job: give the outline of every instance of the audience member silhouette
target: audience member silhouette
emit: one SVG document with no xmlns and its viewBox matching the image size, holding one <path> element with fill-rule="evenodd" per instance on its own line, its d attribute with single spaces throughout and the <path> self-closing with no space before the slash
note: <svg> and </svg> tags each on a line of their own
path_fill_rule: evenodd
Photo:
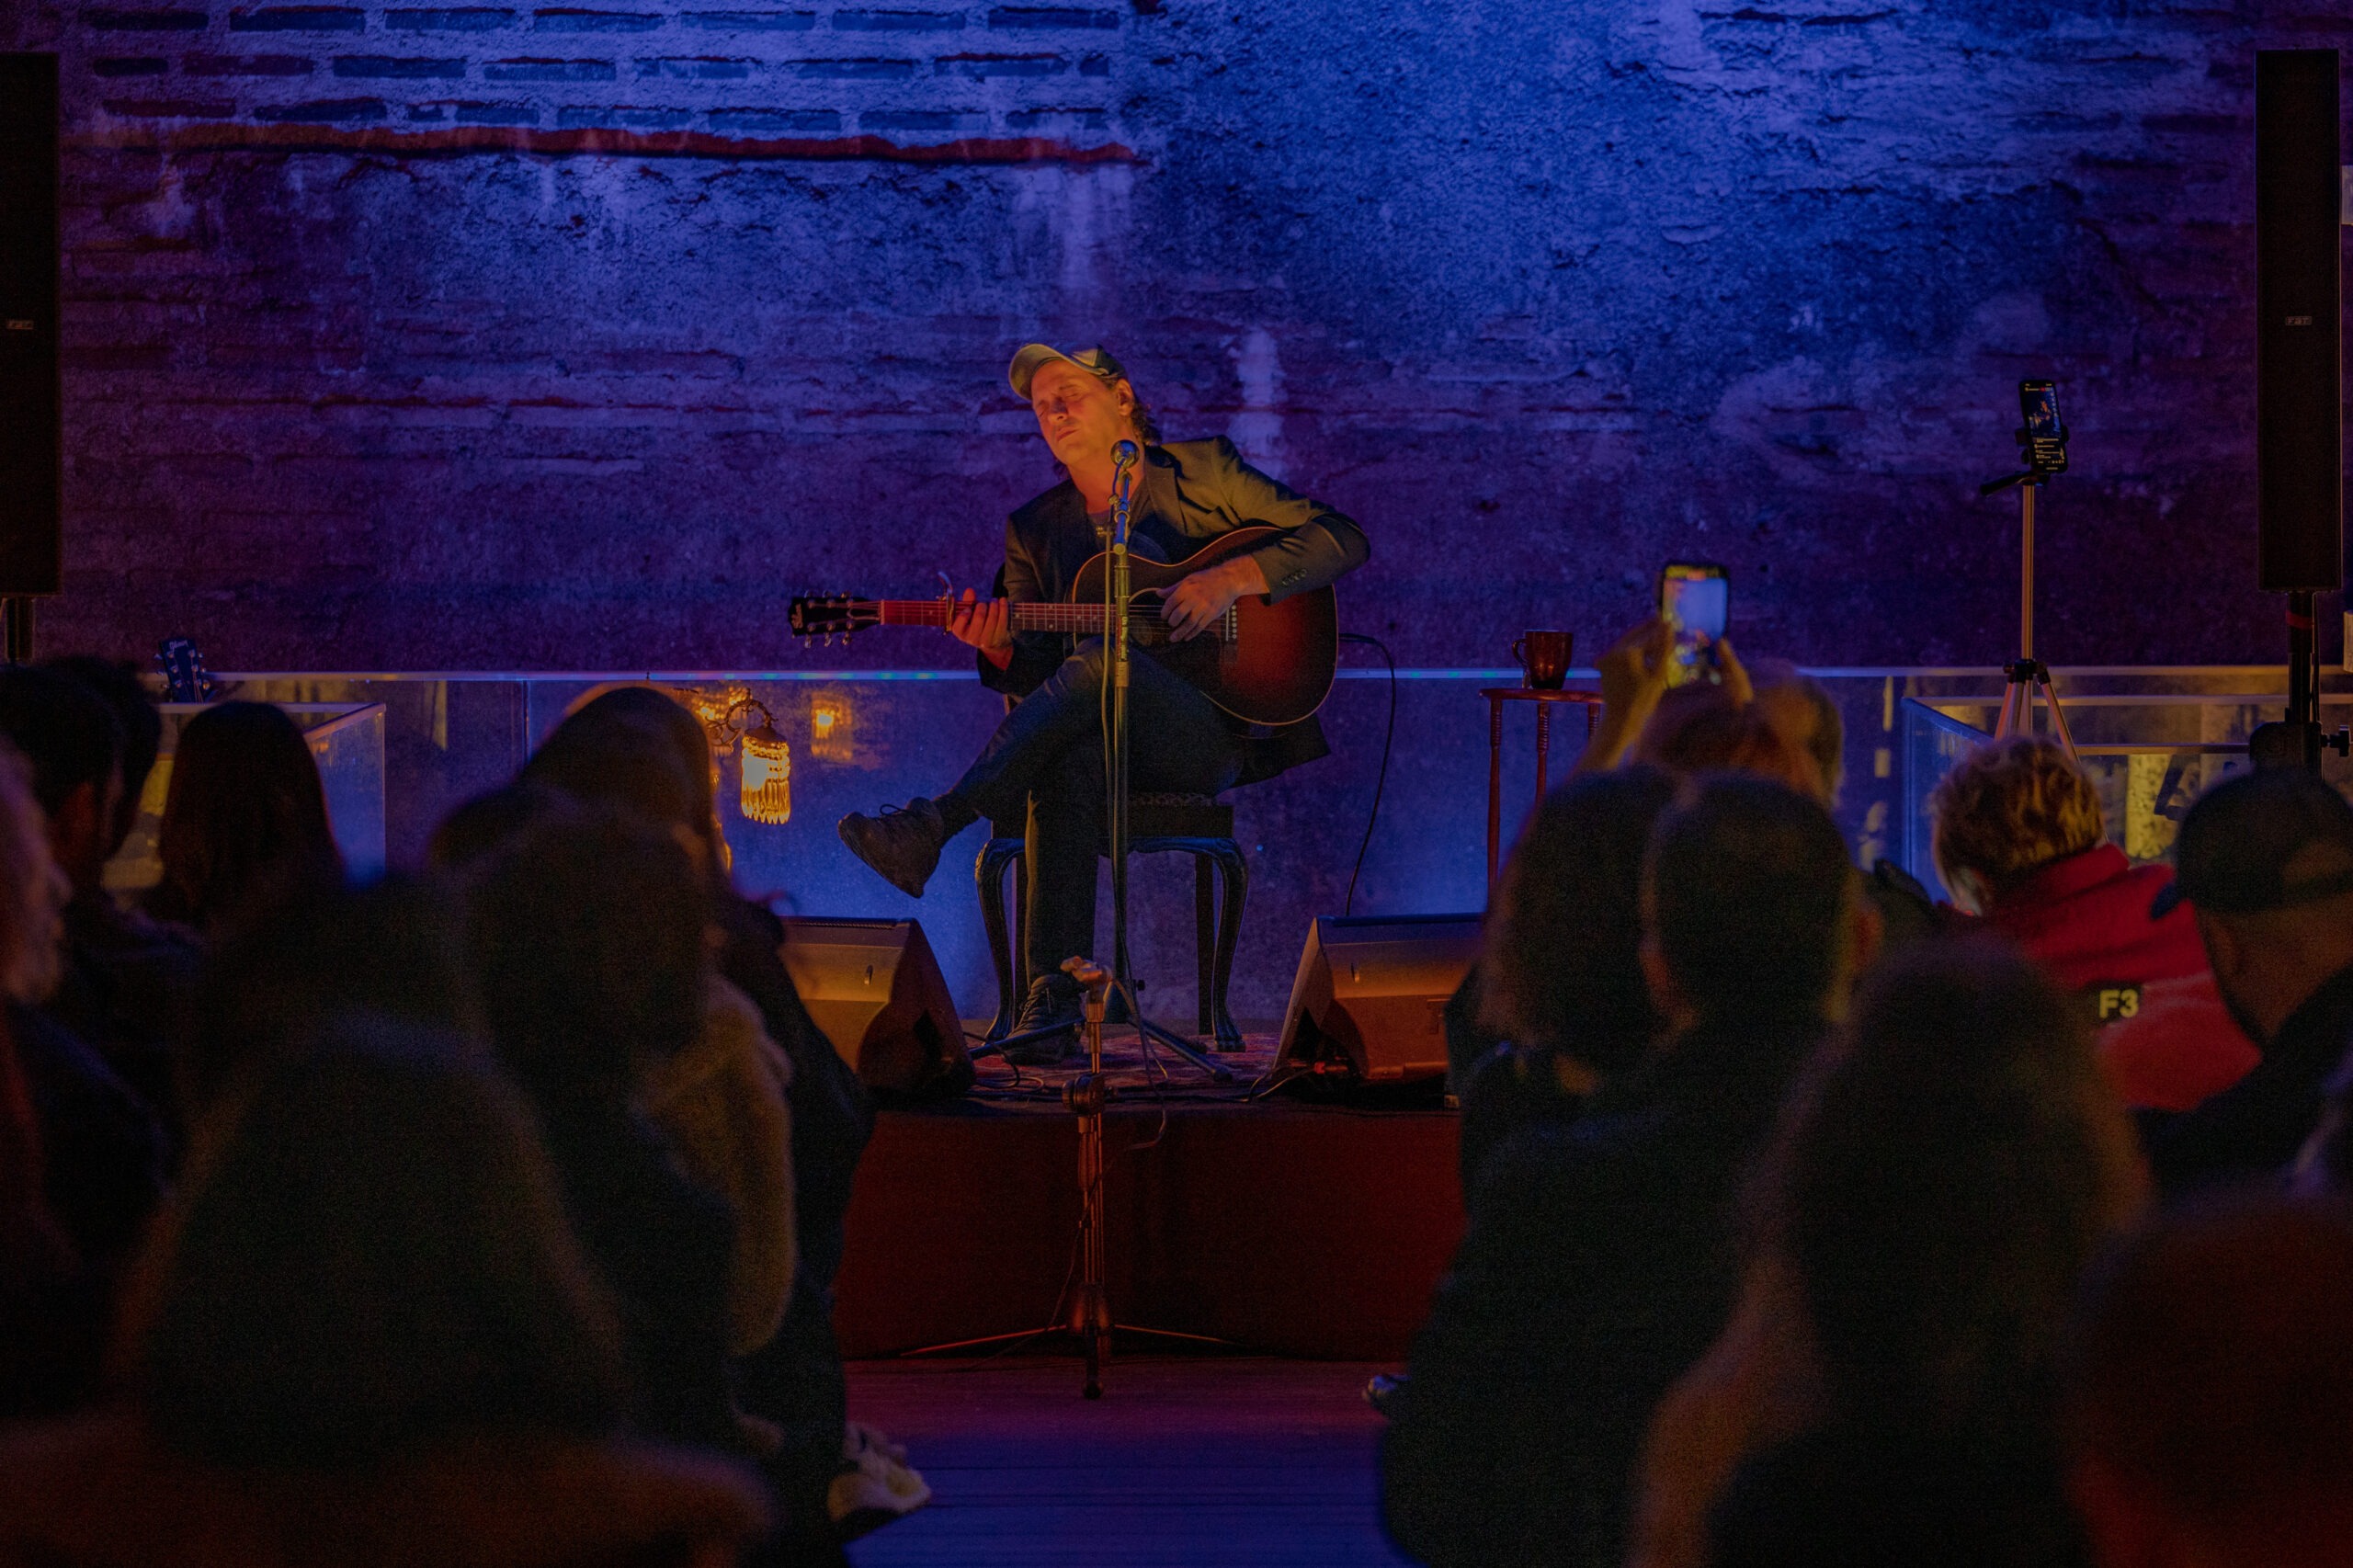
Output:
<svg viewBox="0 0 2353 1568">
<path fill-rule="evenodd" d="M 2125 1102 L 2137 1108 L 2185 1111 L 2245 1075 L 2259 1055 L 2222 1006 L 2192 916 L 2184 909 L 2153 919 L 2150 903 L 2173 878 L 2163 866 L 2134 867 L 2108 837 L 2097 788 L 2058 742 L 2037 736 L 2018 736 L 1988 742 L 1957 762 L 1929 796 L 1933 857 L 1954 902 L 2045 966 L 2063 987 L 2075 994 L 2098 1027 L 2101 1060 Z"/>
<path fill-rule="evenodd" d="M 2280 1176 L 2290 1167 L 2319 1124 L 2328 1081 L 2345 1057 L 2353 1023 L 2353 806 L 2318 777 L 2301 769 L 2267 770 L 2225 780 L 2191 805 L 2177 838 L 2177 879 L 2158 893 L 2151 913 L 2161 919 L 2180 902 L 2191 906 L 2222 1000 L 2262 1054 L 2261 1062 L 2233 1085 L 2180 1115 L 2144 1121 L 2152 1165 L 2169 1199 L 2213 1183 Z"/>
<path fill-rule="evenodd" d="M 157 1233 L 125 1320 L 130 1404 L 0 1440 L 0 1559 L 119 1568 L 151 1564 L 507 1565 L 724 1564 L 763 1522 L 757 1485 L 720 1461 L 618 1440 L 625 1401 L 619 1329 L 569 1231 L 528 1109 L 458 1041 L 380 1017 L 355 1014 L 325 1024 L 306 1051 L 267 1066 L 202 1125 L 187 1194 Z"/>
<path fill-rule="evenodd" d="M 48 672 L 12 666 L 0 670 L 0 735 L 27 737 L 40 749 L 20 758 L 16 747 L 0 741 L 0 835 L 8 879 L 9 955 L 0 1009 L 38 1130 L 45 1204 L 74 1249 L 102 1323 L 111 1285 L 161 1197 L 171 1153 L 169 1138 L 154 1109 L 106 1059 L 46 1009 L 64 973 L 63 941 L 66 911 L 75 889 L 66 866 L 91 865 L 103 839 L 115 770 L 113 722 L 97 699 L 68 679 Z M 96 1337 L 85 1337 L 94 1353 L 63 1368 L 45 1397 L 66 1398 L 94 1373 Z"/>
<path fill-rule="evenodd" d="M 647 1065 L 638 1099 L 677 1152 L 689 1176 L 726 1200 L 733 1215 L 735 1242 L 731 1267 L 731 1351 L 744 1357 L 764 1346 L 779 1329 L 791 1297 L 797 1246 L 789 1100 L 792 1062 L 768 1036 L 756 1005 L 713 967 L 706 969 L 702 1027 L 692 1045 Z M 716 839 L 710 819 L 708 747 L 699 741 L 701 786 L 656 729 L 618 706 L 616 691 L 567 718 L 527 765 L 520 789 L 549 789 L 569 800 L 625 812 L 672 832 L 693 854 L 716 903 L 722 901 Z M 647 694 L 686 718 L 668 699 Z"/>
<path fill-rule="evenodd" d="M 782 1447 L 766 1466 L 787 1501 L 785 1531 L 796 1540 L 796 1561 L 816 1562 L 840 1560 L 826 1523 L 828 1494 L 842 1469 L 847 1390 L 833 1324 L 834 1283 L 844 1252 L 844 1226 L 857 1166 L 873 1126 L 873 1104 L 849 1067 L 810 1017 L 780 958 L 783 926 L 767 906 L 736 894 L 716 869 L 728 864 L 712 797 L 710 741 L 700 722 L 660 689 L 625 686 L 601 694 L 569 716 L 526 770 L 524 778 L 595 799 L 620 798 L 615 780 L 649 779 L 630 805 L 708 836 L 714 876 L 714 919 L 724 937 L 717 960 L 721 973 L 756 1005 L 767 1034 L 788 1055 L 798 1265 L 790 1301 L 775 1335 L 738 1365 L 737 1395 L 743 1408 L 778 1428 Z M 644 758 L 668 756 L 686 792 L 683 812 L 656 803 L 675 797 L 638 762 L 607 770 L 589 760 L 632 751 Z"/>
<path fill-rule="evenodd" d="M 1840 834 L 1817 802 L 1764 779 L 1724 776 L 1695 780 L 1654 828 L 1643 879 L 1643 967 L 1672 1033 L 1651 1062 L 1604 1084 L 1574 1122 L 1528 1127 L 1490 1155 L 1472 1199 L 1469 1230 L 1418 1339 L 1382 1448 L 1385 1517 L 1398 1544 L 1430 1564 L 1614 1564 L 1620 1559 L 1630 1473 L 1654 1403 L 1722 1329 L 1739 1287 L 1731 1200 L 1745 1168 L 1767 1137 L 1784 1091 L 1842 1009 L 1853 971 L 1872 955 L 1877 919 L 1860 901 Z"/>
<path fill-rule="evenodd" d="M 703 936 L 708 898 L 689 855 L 667 834 L 627 816 L 580 810 L 542 822 L 475 868 L 469 885 L 467 946 L 492 1041 L 537 1108 L 574 1225 L 616 1297 L 645 1430 L 664 1438 L 733 1448 L 743 1441 L 726 1372 L 733 1222 L 724 1203 L 680 1173 L 672 1148 L 637 1108 L 648 1069 L 691 1048 L 702 1028 L 709 961 Z"/>
<path fill-rule="evenodd" d="M 164 880 L 149 897 L 148 912 L 217 938 L 237 921 L 257 918 L 271 905 L 310 887 L 340 880 L 344 864 L 330 828 L 324 790 L 308 743 L 294 722 L 273 704 L 229 700 L 213 706 L 189 719 L 180 733 L 158 838 Z"/>
<path fill-rule="evenodd" d="M 2094 1278 L 2067 1357 L 2067 1423 L 2073 1494 L 2101 1568 L 2342 1568 L 2353 1560 L 2353 1217 L 2340 1202 L 2244 1200 L 2181 1214 L 2157 1225 Z"/>
<path fill-rule="evenodd" d="M 99 700 L 113 722 L 112 809 L 94 833 L 80 798 L 68 799 L 52 820 L 53 844 L 74 886 L 64 918 L 64 971 L 47 1011 L 97 1051 L 165 1121 L 176 1142 L 181 1131 L 170 1049 L 201 959 L 197 944 L 184 932 L 158 923 L 119 903 L 104 885 L 104 867 L 119 852 L 137 819 L 141 795 L 156 758 L 163 723 L 131 666 L 93 658 L 69 658 L 44 664 L 39 687 L 56 678 L 69 679 Z M 47 767 L 96 788 L 104 781 L 97 770 L 100 713 L 85 702 L 56 695 L 34 700 L 21 683 L 15 701 L 0 700 L 0 725 L 30 755 L 48 756 Z"/>
<path fill-rule="evenodd" d="M 1774 1156 L 1760 1181 L 1761 1230 L 1733 1324 L 1661 1408 L 1650 1445 L 1636 1568 L 1745 1568 L 1820 1562 L 2054 1564 L 2081 1561 L 2083 1549 L 2065 1500 L 2053 1426 L 2057 1347 L 2082 1271 L 2144 1202 L 2147 1183 L 2130 1121 L 2099 1073 L 2079 1013 L 2037 966 L 1997 941 L 1983 938 L 1918 947 L 1873 973 L 1845 1042 L 1821 1056 L 1789 1101 Z"/>
<path fill-rule="evenodd" d="M 1674 793 L 1665 775 L 1640 767 L 1577 778 L 1550 794 L 1529 821 L 1501 879 L 1480 965 L 1483 1020 L 1507 1042 L 1472 1062 L 1460 1082 L 1461 1169 L 1467 1197 L 1488 1153 L 1529 1121 L 1567 1119 L 1605 1077 L 1634 1067 L 1649 1053 L 1664 1026 L 1641 968 L 1639 896 L 1643 858 L 1652 828 Z"/>
<path fill-rule="evenodd" d="M 68 655 L 43 660 L 39 668 L 69 677 L 102 699 L 117 720 L 119 737 L 119 785 L 108 835 L 110 858 L 129 838 L 142 808 L 148 784 L 159 756 L 164 726 L 162 717 L 134 662 L 87 655 Z"/>
<path fill-rule="evenodd" d="M 60 913 L 67 886 L 56 867 L 26 767 L 5 742 L 0 742 L 0 996 L 12 1005 L 0 1017 L 0 1421 L 62 1408 L 85 1394 L 97 1380 L 107 1304 L 51 1205 L 51 1189 L 74 1179 L 51 1165 L 41 1108 L 19 1057 L 15 1005 L 45 995 L 57 980 Z"/>
</svg>

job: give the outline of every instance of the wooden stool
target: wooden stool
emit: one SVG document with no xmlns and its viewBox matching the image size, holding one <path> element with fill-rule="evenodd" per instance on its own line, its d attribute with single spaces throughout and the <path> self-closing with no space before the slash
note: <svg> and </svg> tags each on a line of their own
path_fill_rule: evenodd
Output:
<svg viewBox="0 0 2353 1568">
<path fill-rule="evenodd" d="M 1233 833 L 1233 806 L 1203 794 L 1138 792 L 1131 798 L 1131 854 L 1185 853 L 1194 859 L 1198 1034 L 1213 1039 L 1213 1050 L 1231 1052 L 1244 1050 L 1242 1035 L 1228 1011 L 1227 997 L 1248 885 L 1248 868 Z M 975 881 L 998 983 L 999 1006 L 985 1037 L 992 1042 L 1010 1033 L 1030 983 L 1026 953 L 1026 823 L 991 822 L 991 834 L 975 860 Z M 1008 872 L 1012 891 L 1011 919 L 1007 912 Z"/>
</svg>

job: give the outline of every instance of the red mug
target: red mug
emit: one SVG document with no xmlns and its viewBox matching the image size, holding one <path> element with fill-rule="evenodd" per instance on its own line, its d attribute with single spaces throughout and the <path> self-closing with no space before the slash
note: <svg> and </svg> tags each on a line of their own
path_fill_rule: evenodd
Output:
<svg viewBox="0 0 2353 1568">
<path fill-rule="evenodd" d="M 1512 644 L 1512 655 L 1523 671 L 1524 687 L 1531 689 L 1556 690 L 1563 688 L 1572 658 L 1573 633 L 1560 631 L 1529 631 Z"/>
</svg>

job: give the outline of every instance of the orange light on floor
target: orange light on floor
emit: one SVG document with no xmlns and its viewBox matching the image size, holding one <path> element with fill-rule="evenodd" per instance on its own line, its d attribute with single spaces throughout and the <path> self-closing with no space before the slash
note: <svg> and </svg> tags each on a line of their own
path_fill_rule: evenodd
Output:
<svg viewBox="0 0 2353 1568">
<path fill-rule="evenodd" d="M 827 692 L 813 697 L 811 707 L 811 756 L 830 762 L 849 763 L 853 756 L 851 701 L 847 694 Z"/>
<path fill-rule="evenodd" d="M 726 718 L 733 728 L 738 712 L 756 712 L 759 723 L 740 728 L 742 753 L 739 789 L 739 808 L 746 821 L 771 825 L 788 823 L 790 815 L 790 756 L 788 744 L 774 726 L 772 713 L 764 704 L 747 697 L 733 704 Z"/>
</svg>

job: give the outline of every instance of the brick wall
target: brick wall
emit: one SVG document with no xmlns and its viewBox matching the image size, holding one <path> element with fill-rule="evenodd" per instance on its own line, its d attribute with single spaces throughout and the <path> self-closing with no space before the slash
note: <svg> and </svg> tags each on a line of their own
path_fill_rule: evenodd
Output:
<svg viewBox="0 0 2353 1568">
<path fill-rule="evenodd" d="M 2054 374 L 2076 433 L 2075 469 L 2048 495 L 2044 651 L 2066 662 L 2276 658 L 2277 608 L 2252 591 L 2251 51 L 2353 41 L 2342 6 L 1798 3 L 1761 7 L 1687 0 L 1545 7 L 1460 0 L 992 4 L 605 0 L 572 6 L 19 5 L 0 14 L 0 43 L 65 57 L 69 591 L 44 620 L 47 641 L 139 650 L 184 631 L 226 668 L 948 663 L 941 645 L 895 634 L 815 654 L 790 646 L 780 600 L 803 587 L 922 592 L 938 571 L 983 581 L 1005 509 L 1053 477 L 1001 369 L 1029 335 L 1118 347 L 1174 437 L 1229 432 L 1263 462 L 1359 516 L 1376 546 L 1343 611 L 1415 664 L 1493 664 L 1523 624 L 1575 628 L 1582 658 L 1642 608 L 1659 560 L 1694 553 L 1731 564 L 1737 631 L 1751 648 L 1846 662 L 1994 659 L 2015 636 L 2014 509 L 1973 492 L 2007 464 L 2018 378 Z"/>
</svg>

